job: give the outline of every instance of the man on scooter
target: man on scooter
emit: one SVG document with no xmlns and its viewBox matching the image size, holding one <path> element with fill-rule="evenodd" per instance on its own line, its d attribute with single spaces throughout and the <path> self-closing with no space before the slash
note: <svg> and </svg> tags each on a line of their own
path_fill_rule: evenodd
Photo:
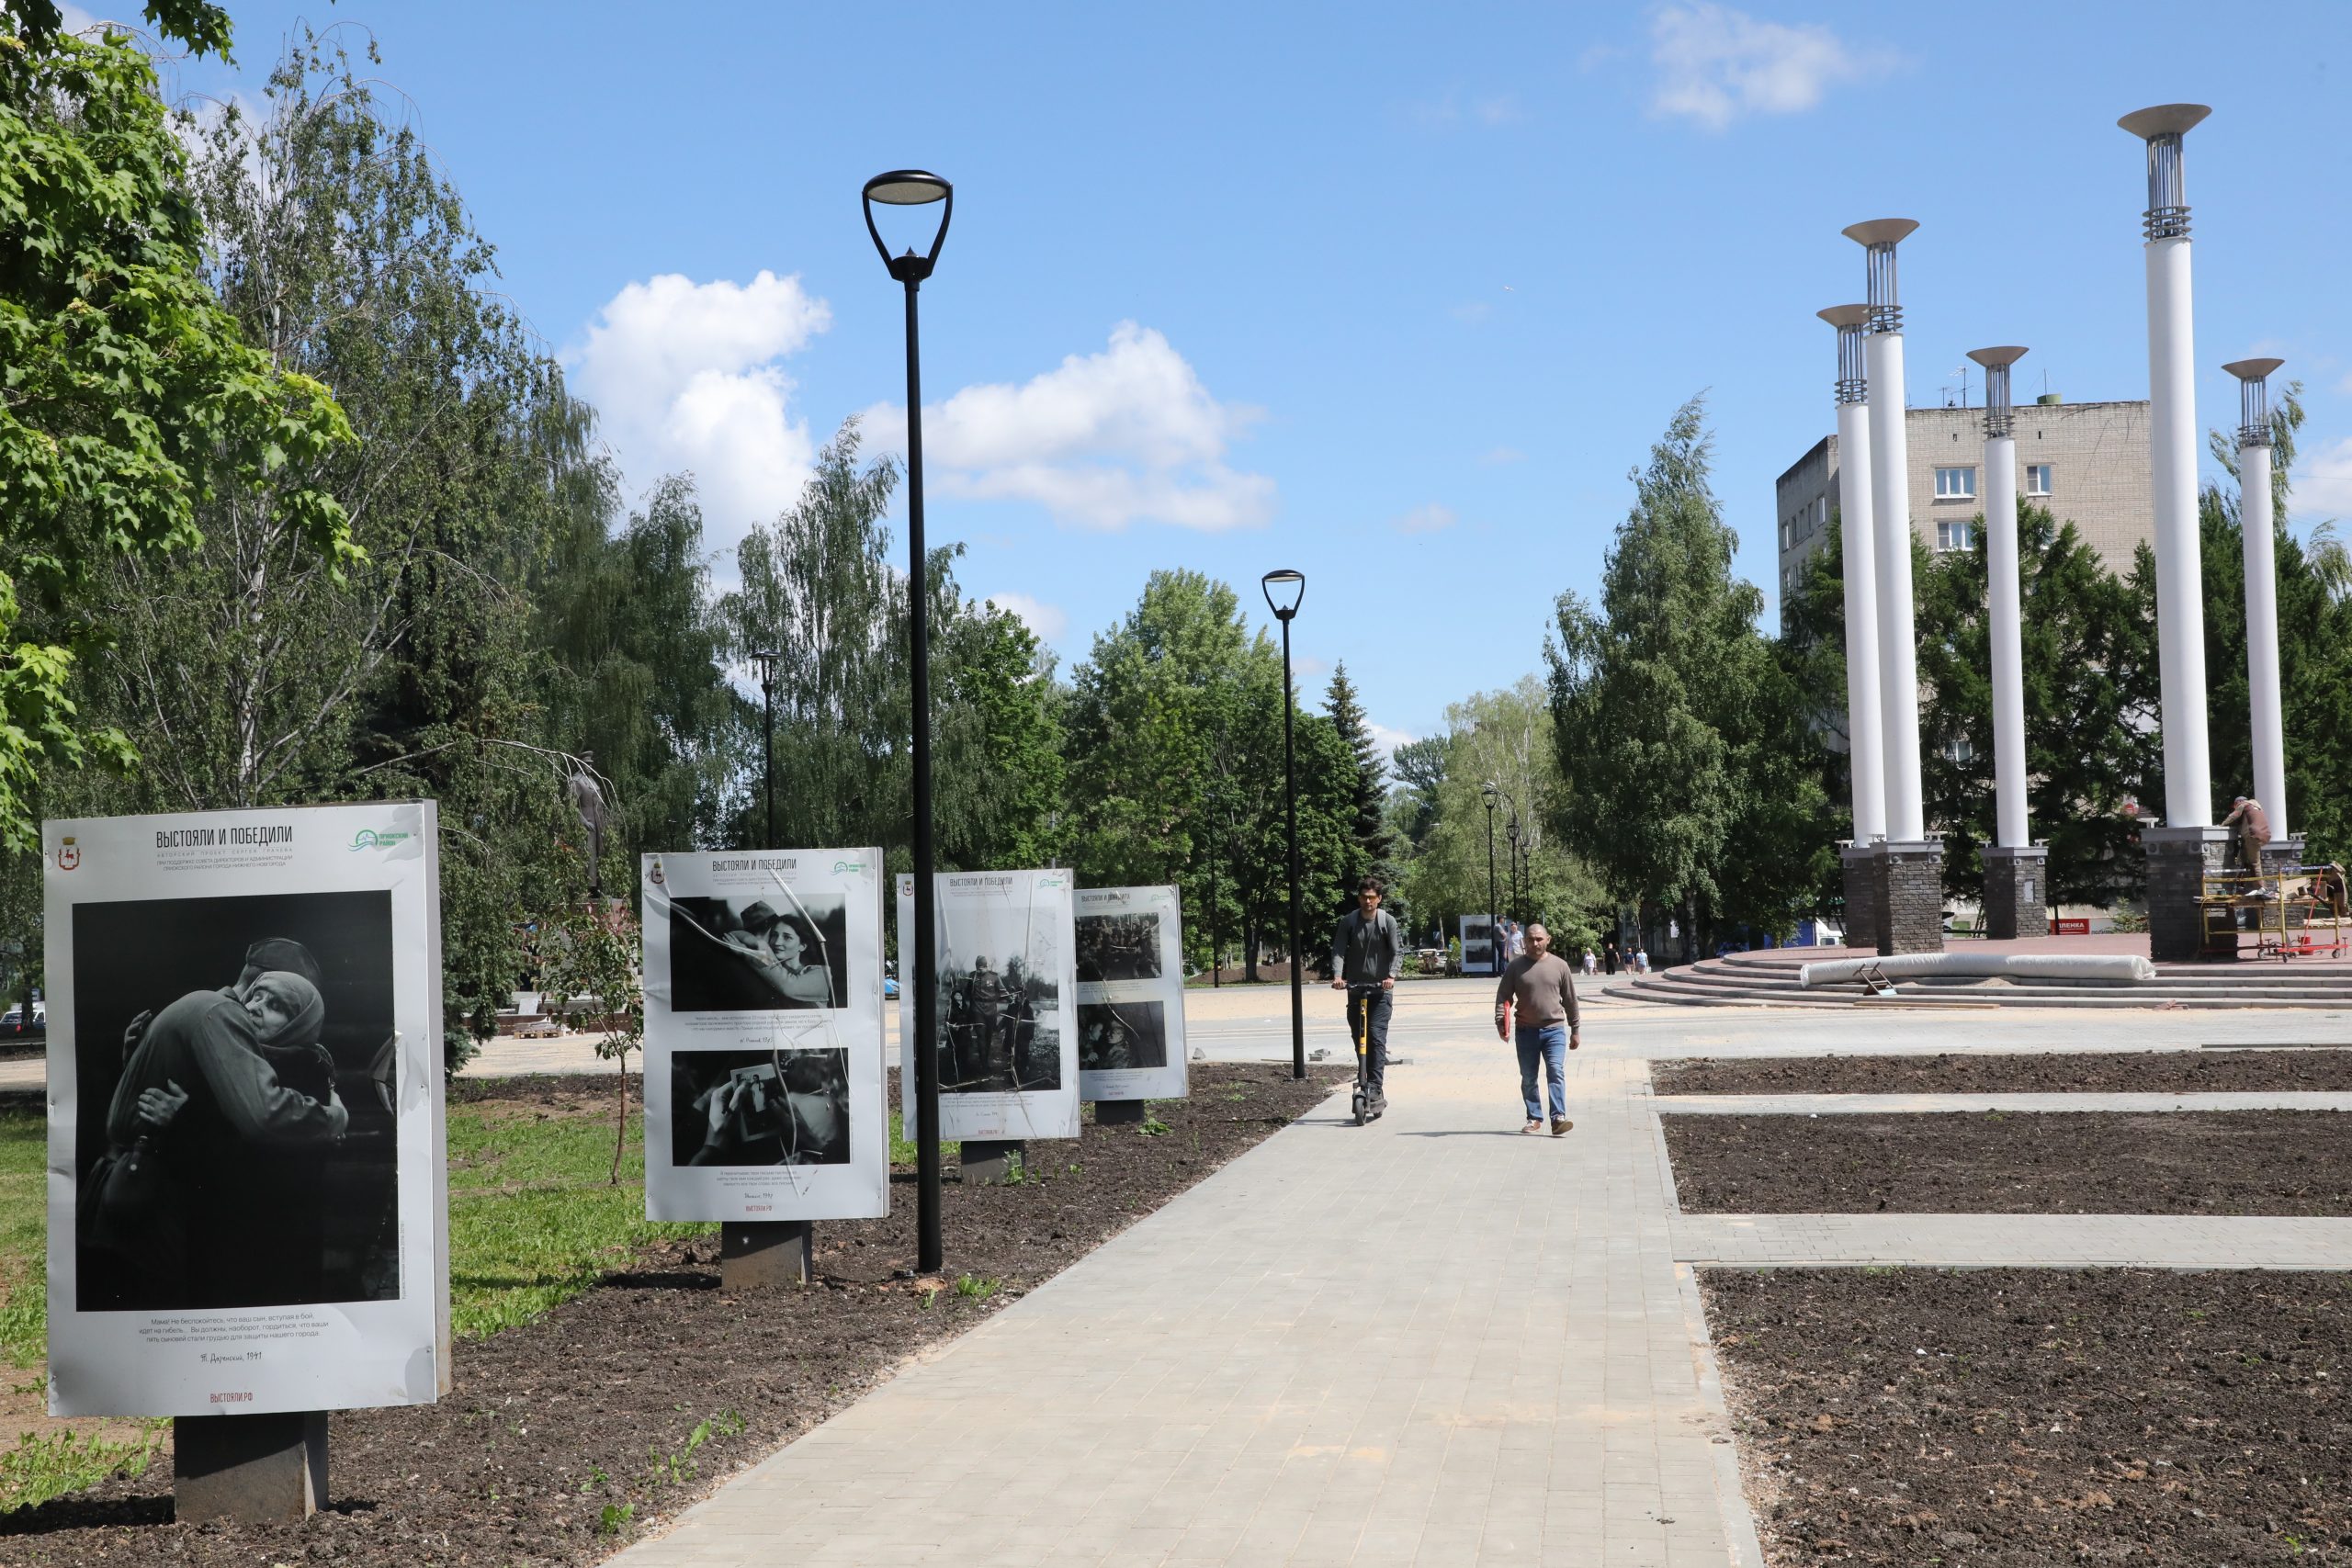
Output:
<svg viewBox="0 0 2352 1568">
<path fill-rule="evenodd" d="M 1338 923 L 1331 957 L 1332 988 L 1346 991 L 1352 986 L 1380 989 L 1350 995 L 1347 1006 L 1351 1040 L 1367 1031 L 1366 1054 L 1367 1093 L 1372 1115 L 1385 1111 L 1385 1043 L 1395 981 L 1400 971 L 1404 941 L 1395 918 L 1382 909 L 1383 889 L 1378 878 L 1367 875 L 1359 886 L 1358 907 Z"/>
</svg>

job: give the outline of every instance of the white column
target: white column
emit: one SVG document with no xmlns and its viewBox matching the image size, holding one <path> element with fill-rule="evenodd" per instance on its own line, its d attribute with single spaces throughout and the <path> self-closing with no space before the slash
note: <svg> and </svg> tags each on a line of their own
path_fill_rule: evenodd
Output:
<svg viewBox="0 0 2352 1568">
<path fill-rule="evenodd" d="M 1872 468 L 1867 405 L 1845 401 L 1838 407 L 1840 482 L 1841 539 L 1854 841 L 1866 844 L 1886 834 L 1875 539 L 1873 534 Z"/>
<path fill-rule="evenodd" d="M 2183 237 L 2150 242 L 2146 247 L 2151 378 L 2151 434 L 2154 526 L 2166 824 L 2175 827 L 2211 826 L 2212 819 L 2201 596 L 2201 553 L 2197 504 L 2197 456 L 2189 241 Z"/>
<path fill-rule="evenodd" d="M 2155 563 L 2166 826 L 2208 828 L 2212 822 L 2197 488 L 2198 437 L 2194 389 L 2192 297 L 2188 222 L 2181 161 L 2181 137 L 2210 112 L 2201 106 L 2172 105 L 2139 111 L 2118 123 L 2148 141 L 2150 197 L 2144 225 L 2149 340 L 2154 541 Z"/>
<path fill-rule="evenodd" d="M 2245 565 L 2254 793 L 2267 807 L 2274 841 L 2289 836 L 2284 762 L 2275 574 L 2271 447 L 2262 445 L 2241 447 L 2242 525 Z"/>
<path fill-rule="evenodd" d="M 1925 840 L 1921 776 L 1905 419 L 1905 383 L 1902 333 L 1880 330 L 1867 339 L 1868 406 L 1879 623 L 1881 701 L 1884 758 L 1886 831 L 1890 842 L 1917 842 Z"/>
<path fill-rule="evenodd" d="M 1996 805 L 1996 845 L 2021 849 L 2030 843 L 2022 683 L 2020 586 L 2016 447 L 2013 436 L 1989 436 L 1984 446 L 1984 504 Z"/>
</svg>

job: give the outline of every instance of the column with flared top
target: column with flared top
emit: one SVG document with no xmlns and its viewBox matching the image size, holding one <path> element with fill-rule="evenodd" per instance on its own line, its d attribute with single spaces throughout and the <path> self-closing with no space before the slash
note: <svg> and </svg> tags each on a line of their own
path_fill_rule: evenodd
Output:
<svg viewBox="0 0 2352 1568">
<path fill-rule="evenodd" d="M 2184 135 L 2211 114 L 2206 106 L 2173 103 L 2123 116 L 2118 125 L 2146 142 L 2148 197 L 2143 218 L 2150 367 L 2152 502 L 2165 778 L 2165 825 L 2142 833 L 2148 858 L 2148 911 L 2152 956 L 2161 960 L 2194 958 L 2205 945 L 2206 911 L 2199 902 L 2206 873 L 2220 864 L 2224 835 L 2212 828 L 2197 485 L 2198 441 L 2195 410 L 2189 209 L 2185 200 Z"/>
<path fill-rule="evenodd" d="M 1886 832 L 1874 535 L 1865 344 L 1870 310 L 1864 303 L 1826 308 L 1816 314 L 1837 331 L 1838 375 L 1835 386 L 1846 670 L 1849 702 L 1849 757 L 1851 778 L 1852 840 L 1841 851 L 1847 945 L 1868 947 L 1875 942 L 1875 860 Z"/>
<path fill-rule="evenodd" d="M 1914 616 L 1902 312 L 1896 287 L 1896 245 L 1918 227 L 1915 220 L 1885 219 L 1851 225 L 1842 232 L 1866 248 L 1869 316 L 1865 362 L 1874 542 L 1886 843 L 1876 863 L 1875 944 L 1882 953 L 1941 951 L 1941 847 L 1927 836 L 1924 819 Z"/>
<path fill-rule="evenodd" d="M 2047 933 L 2046 851 L 2030 842 L 2021 647 L 2021 593 L 2018 511 L 2018 477 L 2010 387 L 2011 367 L 2029 351 L 2014 345 L 1974 350 L 1968 356 L 1985 369 L 1984 539 L 1988 583 L 1989 644 L 1996 815 L 1994 843 L 1985 848 L 1984 908 L 1987 935 L 1999 940 L 2040 936 Z"/>
<path fill-rule="evenodd" d="M 2271 428 L 2266 381 L 2284 362 L 2271 356 L 2233 362 L 2222 367 L 2241 383 L 2241 416 L 2237 443 L 2240 483 L 2253 772 L 2252 793 L 2268 813 L 2271 850 L 2265 858 L 2301 860 L 2301 842 L 2290 838 L 2284 767 L 2274 535 L 2275 525 Z"/>
</svg>

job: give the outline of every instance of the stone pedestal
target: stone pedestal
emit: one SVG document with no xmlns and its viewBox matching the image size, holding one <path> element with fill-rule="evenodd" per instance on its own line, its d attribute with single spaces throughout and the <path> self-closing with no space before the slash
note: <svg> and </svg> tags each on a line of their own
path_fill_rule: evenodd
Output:
<svg viewBox="0 0 2352 1568">
<path fill-rule="evenodd" d="M 1099 1125 L 1141 1124 L 1146 1119 L 1148 1101 L 1140 1100 L 1095 1101 L 1095 1122 Z"/>
<path fill-rule="evenodd" d="M 721 1285 L 728 1291 L 807 1285 L 813 1280 L 813 1223 L 806 1221 L 779 1222 L 728 1222 L 721 1224 Z"/>
<path fill-rule="evenodd" d="M 1873 886 L 1877 948 L 1881 955 L 1941 952 L 1943 894 L 1941 884 L 1942 848 L 1939 840 L 1915 841 L 1890 841 L 1880 847 Z"/>
<path fill-rule="evenodd" d="M 2261 855 L 2261 867 L 2266 875 L 2277 877 L 2284 868 L 2290 886 L 2295 886 L 2307 879 L 2290 869 L 2301 865 L 2307 850 L 2306 840 L 2299 836 L 2274 840 L 2264 846 Z"/>
<path fill-rule="evenodd" d="M 1022 1156 L 1026 1149 L 1024 1140 L 989 1141 L 965 1139 L 960 1142 L 960 1178 L 967 1185 L 999 1184 L 1008 1176 L 1015 1159 Z"/>
<path fill-rule="evenodd" d="M 1840 852 L 1845 905 L 1844 917 L 1845 946 L 1849 949 L 1870 949 L 1875 946 L 1878 931 L 1876 913 L 1879 848 L 1876 844 L 1847 843 Z"/>
<path fill-rule="evenodd" d="M 2217 934 L 2233 930 L 2231 912 L 2225 909 L 2206 910 L 2198 903 L 2206 872 L 2222 867 L 2230 835 L 2227 829 L 2211 827 L 2161 827 L 2143 829 L 2140 837 L 2146 860 L 2146 894 L 2151 957 L 2157 962 L 2194 960 L 2203 952 L 2209 917 Z"/>
<path fill-rule="evenodd" d="M 327 1497 L 328 1417 L 325 1412 L 180 1416 L 174 1423 L 174 1515 L 180 1524 L 224 1519 L 249 1525 L 301 1522 L 316 1512 Z"/>
<path fill-rule="evenodd" d="M 2046 845 L 2012 848 L 1987 846 L 1982 852 L 1985 873 L 1983 908 L 1986 936 L 2001 940 L 2045 937 L 2049 931 Z"/>
</svg>

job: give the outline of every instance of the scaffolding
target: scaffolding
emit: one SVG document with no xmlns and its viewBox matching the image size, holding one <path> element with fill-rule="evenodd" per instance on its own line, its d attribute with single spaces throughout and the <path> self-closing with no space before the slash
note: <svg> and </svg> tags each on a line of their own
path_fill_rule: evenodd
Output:
<svg viewBox="0 0 2352 1568">
<path fill-rule="evenodd" d="M 2352 912 L 2347 907 L 2345 869 L 2335 863 L 2312 864 L 2279 863 L 2262 870 L 2231 869 L 2206 871 L 2198 900 L 2202 919 L 2202 957 L 2238 960 L 2248 955 L 2247 937 L 2253 938 L 2251 952 L 2256 959 L 2344 955 L 2351 950 L 2346 928 Z"/>
</svg>

